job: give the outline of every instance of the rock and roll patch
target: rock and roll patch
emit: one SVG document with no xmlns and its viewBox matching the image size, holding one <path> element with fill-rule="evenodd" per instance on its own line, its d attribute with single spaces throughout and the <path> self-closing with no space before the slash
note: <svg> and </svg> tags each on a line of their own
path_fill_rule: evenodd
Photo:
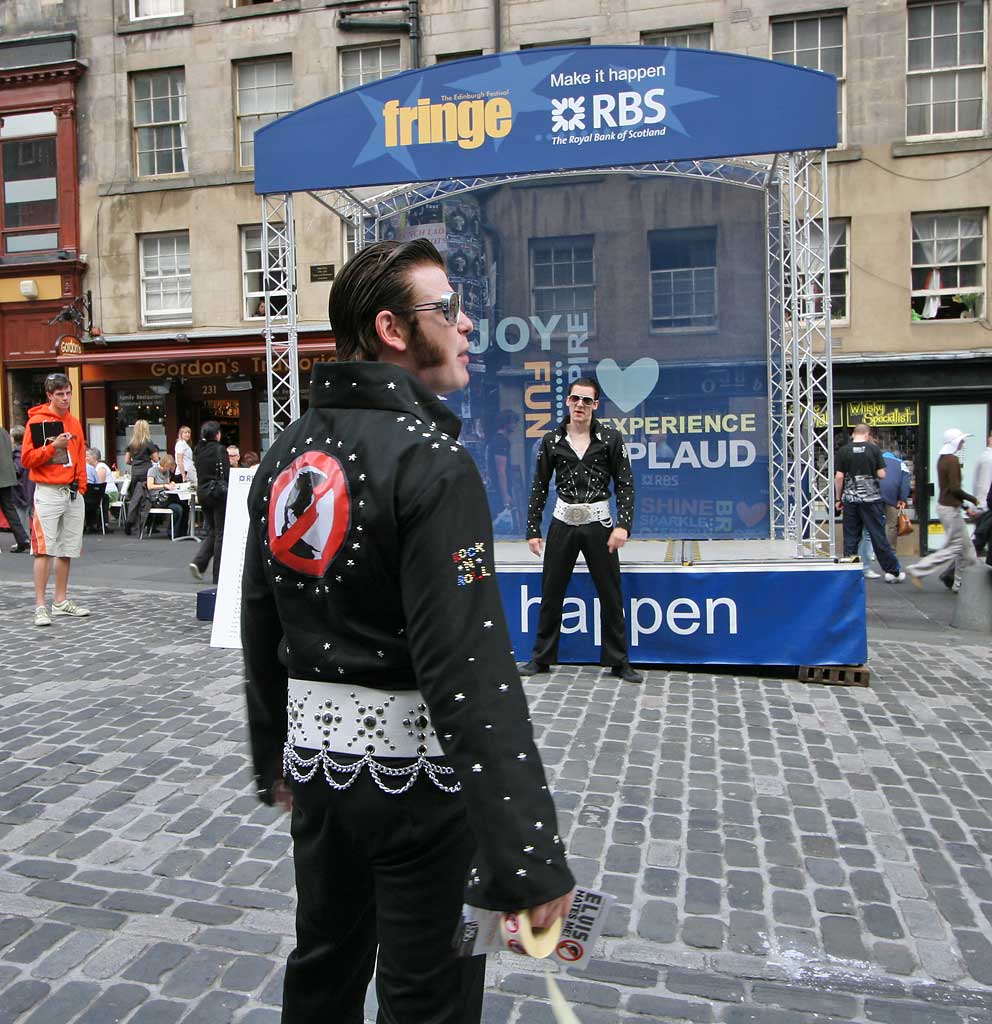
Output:
<svg viewBox="0 0 992 1024">
<path fill-rule="evenodd" d="M 270 551 L 274 559 L 291 570 L 313 577 L 322 576 L 340 549 L 349 531 L 351 514 L 349 490 L 344 470 L 336 458 L 324 452 L 310 451 L 298 457 L 275 477 L 270 493 L 268 531 Z"/>
</svg>

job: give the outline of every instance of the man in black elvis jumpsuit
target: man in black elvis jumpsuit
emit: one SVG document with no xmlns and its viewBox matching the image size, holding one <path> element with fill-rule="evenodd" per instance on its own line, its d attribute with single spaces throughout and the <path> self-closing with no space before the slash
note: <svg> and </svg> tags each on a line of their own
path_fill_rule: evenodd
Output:
<svg viewBox="0 0 992 1024">
<path fill-rule="evenodd" d="M 537 635 L 531 660 L 519 669 L 522 675 L 540 674 L 557 661 L 564 597 L 580 551 L 584 556 L 601 602 L 601 664 L 611 667 L 612 674 L 629 682 L 640 683 L 643 677 L 631 668 L 628 659 L 618 551 L 626 542 L 633 524 L 634 490 L 632 471 L 622 435 L 594 418 L 599 398 L 599 385 L 589 377 L 572 381 L 567 399 L 570 413 L 556 429 L 546 434 L 539 449 L 528 512 L 528 542 L 534 555 L 542 554 L 541 526 L 552 473 L 556 478 L 558 498 L 548 534 L 543 571 Z M 611 479 L 615 489 L 618 520 L 614 526 L 609 505 Z"/>
<path fill-rule="evenodd" d="M 291 808 L 298 901 L 296 947 L 287 960 L 282 1017 L 284 1024 L 361 1024 L 367 985 L 375 967 L 380 1024 L 473 1024 L 481 1019 L 484 957 L 455 958 L 452 946 L 463 900 L 491 909 L 530 909 L 539 927 L 566 913 L 573 885 L 510 644 L 496 582 L 488 502 L 473 459 L 456 441 L 461 423 L 435 395 L 465 385 L 469 320 L 462 314 L 434 246 L 420 241 L 376 243 L 361 251 L 338 275 L 330 298 L 339 356 L 348 361 L 314 367 L 310 410 L 275 439 L 257 472 L 249 497 L 250 524 L 243 578 L 242 628 L 251 748 L 260 799 Z"/>
</svg>

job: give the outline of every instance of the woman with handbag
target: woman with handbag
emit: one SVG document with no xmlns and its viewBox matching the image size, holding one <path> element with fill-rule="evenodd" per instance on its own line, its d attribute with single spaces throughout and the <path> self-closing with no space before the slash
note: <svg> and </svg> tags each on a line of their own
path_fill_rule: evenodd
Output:
<svg viewBox="0 0 992 1024">
<path fill-rule="evenodd" d="M 197 480 L 197 500 L 203 510 L 203 526 L 205 533 L 195 557 L 189 565 L 190 572 L 196 581 L 202 580 L 208 566 L 213 558 L 213 583 L 217 583 L 219 575 L 230 464 L 226 447 L 221 444 L 221 428 L 217 421 L 210 420 L 202 424 L 199 441 L 194 450 L 193 456 Z"/>
</svg>

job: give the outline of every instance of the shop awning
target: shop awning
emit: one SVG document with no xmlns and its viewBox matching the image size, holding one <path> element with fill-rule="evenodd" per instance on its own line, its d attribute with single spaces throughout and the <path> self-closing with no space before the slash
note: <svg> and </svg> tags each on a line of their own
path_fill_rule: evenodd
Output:
<svg viewBox="0 0 992 1024">
<path fill-rule="evenodd" d="M 224 344 L 196 344 L 130 348 L 124 349 L 115 345 L 99 346 L 89 345 L 84 353 L 56 356 L 56 362 L 60 365 L 76 366 L 86 364 L 126 362 L 163 362 L 188 361 L 207 358 L 225 358 L 243 356 L 265 356 L 266 351 L 264 341 L 232 345 Z M 330 353 L 335 347 L 333 340 L 298 340 L 298 352 L 302 354 Z"/>
</svg>

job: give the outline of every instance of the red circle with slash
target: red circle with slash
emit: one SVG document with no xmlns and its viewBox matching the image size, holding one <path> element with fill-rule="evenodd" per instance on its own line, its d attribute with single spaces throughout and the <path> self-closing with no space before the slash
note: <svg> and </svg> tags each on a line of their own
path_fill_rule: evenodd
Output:
<svg viewBox="0 0 992 1024">
<path fill-rule="evenodd" d="M 270 490 L 268 531 L 270 552 L 274 558 L 284 566 L 302 574 L 317 577 L 322 576 L 341 548 L 350 526 L 350 500 L 346 476 L 338 460 L 325 452 L 309 451 L 298 457 L 278 475 Z"/>
<path fill-rule="evenodd" d="M 556 951 L 559 957 L 568 962 L 575 962 L 581 959 L 584 952 L 584 948 L 581 943 L 570 939 L 559 941 Z"/>
</svg>

